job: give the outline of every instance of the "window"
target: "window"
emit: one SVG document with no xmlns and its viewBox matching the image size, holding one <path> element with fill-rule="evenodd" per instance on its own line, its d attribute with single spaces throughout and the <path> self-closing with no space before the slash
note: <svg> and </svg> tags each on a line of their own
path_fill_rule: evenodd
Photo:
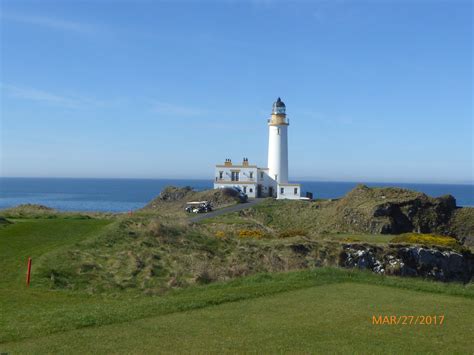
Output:
<svg viewBox="0 0 474 355">
<path fill-rule="evenodd" d="M 278 174 L 275 174 L 275 180 L 278 181 Z"/>
<path fill-rule="evenodd" d="M 277 134 L 280 135 L 280 128 L 277 128 Z"/>
<path fill-rule="evenodd" d="M 223 171 L 219 171 L 219 179 L 222 180 L 223 178 Z"/>
<path fill-rule="evenodd" d="M 247 188 L 245 185 L 243 188 L 243 192 L 246 193 L 247 193 Z"/>
<path fill-rule="evenodd" d="M 262 172 L 260 172 L 260 178 L 263 179 L 264 177 L 264 173 Z"/>
<path fill-rule="evenodd" d="M 253 179 L 253 172 L 250 172 L 249 175 L 250 179 Z"/>
<path fill-rule="evenodd" d="M 294 194 L 297 195 L 298 193 L 298 188 L 294 188 Z"/>
<path fill-rule="evenodd" d="M 249 189 L 250 193 L 253 193 L 253 189 L 251 188 Z"/>
<path fill-rule="evenodd" d="M 280 190 L 280 193 L 283 194 L 284 194 L 284 190 L 283 186 Z"/>
<path fill-rule="evenodd" d="M 233 171 L 231 174 L 231 181 L 239 181 L 239 172 Z"/>
</svg>

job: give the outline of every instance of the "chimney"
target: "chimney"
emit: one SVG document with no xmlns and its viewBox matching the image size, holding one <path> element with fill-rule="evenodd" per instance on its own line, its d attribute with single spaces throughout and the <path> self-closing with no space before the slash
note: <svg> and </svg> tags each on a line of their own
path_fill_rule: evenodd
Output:
<svg viewBox="0 0 474 355">
<path fill-rule="evenodd" d="M 246 166 L 250 165 L 249 164 L 248 161 L 248 158 L 243 158 L 243 164 L 241 165 Z"/>
</svg>

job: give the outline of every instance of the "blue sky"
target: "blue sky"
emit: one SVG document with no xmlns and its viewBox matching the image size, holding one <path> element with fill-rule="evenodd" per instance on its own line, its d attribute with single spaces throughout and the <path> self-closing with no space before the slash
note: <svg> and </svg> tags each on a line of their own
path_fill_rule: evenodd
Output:
<svg viewBox="0 0 474 355">
<path fill-rule="evenodd" d="M 214 165 L 231 157 L 235 163 L 245 156 L 253 163 L 266 167 L 268 118 L 273 101 L 279 96 L 286 102 L 291 124 L 289 130 L 290 178 L 336 181 L 369 181 L 466 183 L 473 181 L 472 64 L 472 3 L 468 1 L 171 1 L 4 1 L 1 6 L 1 175 L 50 177 L 211 178 Z"/>
</svg>

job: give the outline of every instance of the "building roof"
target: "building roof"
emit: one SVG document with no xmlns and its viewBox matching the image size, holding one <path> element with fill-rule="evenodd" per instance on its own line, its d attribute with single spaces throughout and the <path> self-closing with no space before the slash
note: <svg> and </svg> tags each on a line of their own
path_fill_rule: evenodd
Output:
<svg viewBox="0 0 474 355">
<path fill-rule="evenodd" d="M 259 168 L 255 165 L 238 165 L 232 164 L 234 165 L 228 165 L 216 164 L 215 166 L 219 168 L 252 168 Z"/>
</svg>

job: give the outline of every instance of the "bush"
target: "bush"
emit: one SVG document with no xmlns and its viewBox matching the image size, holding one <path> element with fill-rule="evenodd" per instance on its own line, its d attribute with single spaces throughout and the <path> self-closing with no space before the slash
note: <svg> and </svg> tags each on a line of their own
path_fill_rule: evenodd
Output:
<svg viewBox="0 0 474 355">
<path fill-rule="evenodd" d="M 219 238 L 224 238 L 225 236 L 225 235 L 224 231 L 217 231 L 215 234 L 216 237 Z"/>
<path fill-rule="evenodd" d="M 459 246 L 458 242 L 455 238 L 446 236 L 430 234 L 406 233 L 393 238 L 390 242 L 397 243 L 407 243 L 411 244 L 432 245 L 455 248 Z"/>
<path fill-rule="evenodd" d="M 265 235 L 265 233 L 259 230 L 239 230 L 238 235 L 241 238 L 254 238 L 258 239 L 264 237 Z"/>
<path fill-rule="evenodd" d="M 279 234 L 279 238 L 288 238 L 298 236 L 307 236 L 308 232 L 302 229 L 290 229 L 292 230 L 287 230 L 282 232 Z"/>
</svg>

